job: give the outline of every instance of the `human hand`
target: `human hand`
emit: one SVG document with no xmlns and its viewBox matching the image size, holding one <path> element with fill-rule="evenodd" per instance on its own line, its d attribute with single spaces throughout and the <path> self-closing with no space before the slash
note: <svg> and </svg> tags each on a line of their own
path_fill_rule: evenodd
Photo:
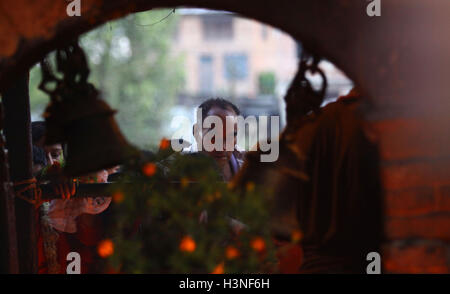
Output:
<svg viewBox="0 0 450 294">
<path fill-rule="evenodd" d="M 83 183 L 103 183 L 107 182 L 108 176 L 109 175 L 107 170 L 104 169 L 97 172 L 91 173 L 87 175 L 83 176 L 79 178 L 79 181 Z"/>
<path fill-rule="evenodd" d="M 68 177 L 64 174 L 63 170 L 58 162 L 57 162 L 48 168 L 47 172 L 47 177 L 53 187 L 54 192 L 56 195 L 60 195 L 62 199 L 70 199 L 76 192 L 76 187 L 75 183 L 73 179 Z"/>
</svg>

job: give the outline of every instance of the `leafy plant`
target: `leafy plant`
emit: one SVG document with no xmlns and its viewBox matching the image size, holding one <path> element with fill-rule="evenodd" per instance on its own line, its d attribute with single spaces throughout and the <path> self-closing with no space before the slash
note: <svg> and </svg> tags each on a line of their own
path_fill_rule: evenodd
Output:
<svg viewBox="0 0 450 294">
<path fill-rule="evenodd" d="M 248 183 L 245 191 L 234 190 L 230 185 L 220 181 L 215 164 L 208 157 L 174 154 L 168 157 L 165 151 L 161 151 L 152 158 L 137 161 L 129 166 L 126 175 L 114 191 L 115 214 L 115 222 L 110 231 L 110 241 L 115 246 L 112 254 L 105 256 L 108 268 L 120 273 L 261 273 L 272 271 L 275 264 L 275 257 L 268 226 L 269 220 L 268 210 L 269 204 L 269 194 L 260 190 L 252 183 Z M 207 214 L 208 221 L 199 220 Z"/>
</svg>

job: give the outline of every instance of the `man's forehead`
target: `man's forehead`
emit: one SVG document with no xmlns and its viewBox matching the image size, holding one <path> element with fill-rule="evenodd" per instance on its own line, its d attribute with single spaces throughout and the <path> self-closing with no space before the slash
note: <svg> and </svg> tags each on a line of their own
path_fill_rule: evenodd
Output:
<svg viewBox="0 0 450 294">
<path fill-rule="evenodd" d="M 62 150 L 62 148 L 61 144 L 55 144 L 53 145 L 46 145 L 45 148 L 49 150 Z"/>
<path fill-rule="evenodd" d="M 222 108 L 214 106 L 210 108 L 207 113 L 207 116 L 214 116 L 212 115 L 218 116 L 222 118 L 224 118 L 228 116 L 236 116 L 236 114 L 233 109 L 227 108 Z"/>
<path fill-rule="evenodd" d="M 211 123 L 211 125 L 205 126 L 204 124 L 204 127 L 213 128 L 211 127 L 216 127 L 216 123 L 219 122 L 224 128 L 228 125 L 237 125 L 237 118 L 235 115 L 223 116 L 214 115 L 210 115 L 205 118 L 205 119 L 208 118 L 208 124 Z M 219 121 L 217 121 L 211 118 L 215 118 Z"/>
</svg>

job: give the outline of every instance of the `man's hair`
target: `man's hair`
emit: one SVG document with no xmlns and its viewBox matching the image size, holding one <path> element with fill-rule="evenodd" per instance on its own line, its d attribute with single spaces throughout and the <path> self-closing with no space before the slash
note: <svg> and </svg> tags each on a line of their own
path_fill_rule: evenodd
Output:
<svg viewBox="0 0 450 294">
<path fill-rule="evenodd" d="M 36 164 L 40 164 L 45 166 L 47 165 L 47 161 L 45 151 L 43 148 L 36 145 L 44 136 L 46 132 L 46 125 L 45 121 L 35 121 L 31 123 L 32 142 L 33 154 L 33 163 Z M 66 156 L 66 152 L 65 143 L 61 143 L 61 144 L 63 151 L 64 156 Z"/>
<path fill-rule="evenodd" d="M 32 122 L 31 126 L 32 138 L 33 144 L 36 144 L 45 134 L 46 129 L 45 122 L 43 121 L 34 121 L 36 122 Z"/>
<path fill-rule="evenodd" d="M 235 115 L 240 115 L 241 113 L 238 107 L 229 101 L 222 98 L 212 98 L 203 102 L 199 107 L 200 110 L 201 108 L 202 113 L 202 117 L 205 118 L 210 109 L 214 107 L 217 107 L 224 110 L 232 110 L 237 114 Z"/>
<path fill-rule="evenodd" d="M 44 149 L 34 145 L 32 147 L 33 154 L 32 152 L 33 160 L 33 164 L 36 165 L 40 165 L 45 166 L 47 165 L 47 161 L 46 156 Z"/>
<path fill-rule="evenodd" d="M 40 139 L 44 137 L 46 129 L 45 126 L 45 122 L 43 121 L 36 121 L 31 124 L 32 139 L 33 147 L 32 145 L 33 157 L 33 164 L 35 165 L 39 165 L 46 166 L 47 164 L 46 155 L 44 149 L 35 145 Z"/>
</svg>

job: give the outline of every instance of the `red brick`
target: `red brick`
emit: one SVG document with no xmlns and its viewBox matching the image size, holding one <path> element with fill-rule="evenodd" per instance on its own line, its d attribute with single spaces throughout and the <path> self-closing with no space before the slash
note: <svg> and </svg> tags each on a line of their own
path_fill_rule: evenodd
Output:
<svg viewBox="0 0 450 294">
<path fill-rule="evenodd" d="M 381 157 L 385 160 L 401 160 L 415 158 L 433 158 L 448 157 L 450 154 L 450 137 L 448 128 L 442 127 L 444 125 L 450 125 L 450 116 L 445 117 L 436 117 L 405 119 L 396 119 L 374 122 L 370 124 L 377 132 L 379 139 Z"/>
<path fill-rule="evenodd" d="M 444 186 L 439 188 L 439 192 L 436 197 L 436 206 L 439 211 L 450 211 L 450 186 Z"/>
<path fill-rule="evenodd" d="M 438 239 L 450 241 L 450 213 L 442 213 L 419 217 L 392 217 L 387 219 L 385 225 L 386 237 L 391 240 L 399 239 L 414 238 Z"/>
<path fill-rule="evenodd" d="M 385 192 L 385 209 L 387 216 L 398 216 L 402 217 L 409 216 L 417 216 L 427 214 L 435 211 L 436 206 L 436 202 L 433 193 L 433 188 L 429 187 L 421 187 L 417 188 L 409 188 L 400 190 L 388 191 Z"/>
<path fill-rule="evenodd" d="M 450 250 L 448 245 L 429 242 L 421 242 L 418 244 L 414 244 L 407 246 L 386 245 L 384 249 L 381 258 L 382 258 L 383 270 L 384 273 L 410 273 L 414 274 L 423 273 L 450 273 L 448 261 L 448 254 Z"/>
<path fill-rule="evenodd" d="M 404 189 L 405 188 L 429 186 L 445 186 L 450 185 L 450 159 L 412 163 L 403 163 L 384 165 L 382 168 L 381 174 L 384 188 L 388 190 Z"/>
</svg>

